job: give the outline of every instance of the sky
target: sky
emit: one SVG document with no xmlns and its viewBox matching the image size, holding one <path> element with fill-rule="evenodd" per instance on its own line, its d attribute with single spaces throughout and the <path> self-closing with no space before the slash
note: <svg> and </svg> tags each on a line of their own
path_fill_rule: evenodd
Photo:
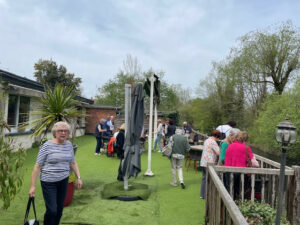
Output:
<svg viewBox="0 0 300 225">
<path fill-rule="evenodd" d="M 206 78 L 212 68 L 212 61 L 219 62 L 228 56 L 231 48 L 238 45 L 238 38 L 252 31 L 263 29 L 272 25 L 291 20 L 296 27 L 300 27 L 300 1 L 296 0 L 134 0 L 54 0 L 50 1 L 32 0 L 0 0 L 0 68 L 18 75 L 34 80 L 34 64 L 40 59 L 51 59 L 59 65 L 64 65 L 70 73 L 82 78 L 82 96 L 89 98 L 93 97 L 98 93 L 97 89 L 115 77 L 118 72 L 123 68 L 123 63 L 128 55 L 137 58 L 144 72 L 151 68 L 155 71 L 165 71 L 164 79 L 171 84 L 181 84 L 183 88 L 188 89 L 194 94 L 200 81 Z"/>
</svg>

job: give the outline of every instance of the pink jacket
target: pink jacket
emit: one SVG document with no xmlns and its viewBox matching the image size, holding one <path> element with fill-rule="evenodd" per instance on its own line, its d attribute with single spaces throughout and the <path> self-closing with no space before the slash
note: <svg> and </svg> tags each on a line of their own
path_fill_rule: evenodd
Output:
<svg viewBox="0 0 300 225">
<path fill-rule="evenodd" d="M 241 167 L 247 167 L 247 161 L 246 163 L 247 158 L 246 153 L 246 148 L 244 143 L 237 141 L 236 141 L 231 144 L 228 147 L 225 154 L 225 161 L 224 166 Z M 249 145 L 248 148 L 248 150 L 250 159 L 253 159 L 253 154 L 251 149 Z"/>
</svg>

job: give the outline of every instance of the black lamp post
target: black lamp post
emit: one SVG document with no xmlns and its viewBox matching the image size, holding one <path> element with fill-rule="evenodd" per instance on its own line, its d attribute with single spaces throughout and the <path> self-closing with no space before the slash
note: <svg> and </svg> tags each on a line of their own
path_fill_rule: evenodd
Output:
<svg viewBox="0 0 300 225">
<path fill-rule="evenodd" d="M 275 132 L 276 142 L 281 143 L 282 151 L 281 160 L 280 173 L 279 182 L 278 201 L 276 217 L 276 225 L 280 225 L 280 220 L 282 208 L 282 195 L 284 191 L 285 175 L 286 155 L 286 150 L 290 148 L 289 146 L 290 146 L 296 142 L 297 136 L 296 128 L 293 123 L 292 124 L 289 120 L 287 116 L 286 119 L 282 122 L 277 125 L 277 128 Z"/>
</svg>

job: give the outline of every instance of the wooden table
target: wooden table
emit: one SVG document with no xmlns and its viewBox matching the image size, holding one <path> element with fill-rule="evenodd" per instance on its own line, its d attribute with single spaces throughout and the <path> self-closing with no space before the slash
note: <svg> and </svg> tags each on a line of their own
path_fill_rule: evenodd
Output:
<svg viewBox="0 0 300 225">
<path fill-rule="evenodd" d="M 188 171 L 190 165 L 190 161 L 193 160 L 194 160 L 194 168 L 196 173 L 197 171 L 197 161 L 199 161 L 199 164 L 201 159 L 203 148 L 204 150 L 204 146 L 202 145 L 192 145 L 191 147 L 190 145 L 190 150 L 186 158 L 185 164 L 185 166 L 187 161 L 188 161 L 187 170 Z"/>
<path fill-rule="evenodd" d="M 203 151 L 204 147 L 204 145 L 191 145 L 190 148 L 192 150 L 199 151 Z"/>
</svg>

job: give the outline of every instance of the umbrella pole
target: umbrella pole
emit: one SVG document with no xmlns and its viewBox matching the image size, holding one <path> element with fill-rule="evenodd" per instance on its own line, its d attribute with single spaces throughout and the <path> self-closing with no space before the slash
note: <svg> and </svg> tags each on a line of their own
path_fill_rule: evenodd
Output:
<svg viewBox="0 0 300 225">
<path fill-rule="evenodd" d="M 125 128 L 125 136 L 127 132 L 129 127 L 129 117 L 131 106 L 131 85 L 129 84 L 125 84 Z M 124 190 L 128 190 L 128 176 L 127 171 L 124 177 L 123 176 L 124 186 Z"/>
<path fill-rule="evenodd" d="M 151 160 L 152 142 L 152 135 L 153 117 L 153 101 L 154 83 L 154 78 L 153 75 L 150 79 L 151 83 L 150 92 L 150 108 L 149 125 L 148 143 L 148 166 L 147 170 L 144 174 L 144 176 L 154 176 L 154 174 L 151 170 Z"/>
<path fill-rule="evenodd" d="M 128 190 L 128 175 L 126 175 L 123 177 L 124 183 L 124 190 Z"/>
<path fill-rule="evenodd" d="M 154 142 L 156 140 L 157 136 L 157 105 L 155 102 L 154 109 Z"/>
</svg>

